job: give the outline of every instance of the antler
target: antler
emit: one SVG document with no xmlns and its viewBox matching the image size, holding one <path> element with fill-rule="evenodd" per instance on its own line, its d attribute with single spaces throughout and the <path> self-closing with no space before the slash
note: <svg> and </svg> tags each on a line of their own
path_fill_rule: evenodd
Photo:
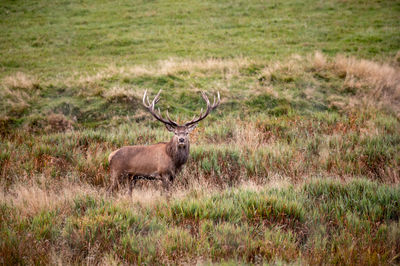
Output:
<svg viewBox="0 0 400 266">
<path fill-rule="evenodd" d="M 177 127 L 179 125 L 169 117 L 168 110 L 167 111 L 167 119 L 163 118 L 161 115 L 160 109 L 158 107 L 158 114 L 155 110 L 155 104 L 157 104 L 159 102 L 160 98 L 161 97 L 159 97 L 162 90 L 160 89 L 159 91 L 151 103 L 150 102 L 147 95 L 147 89 L 145 92 L 143 98 L 143 104 L 147 109 L 156 119 L 165 124 L 169 125 L 173 127 Z M 147 104 L 146 102 L 147 100 Z"/>
<path fill-rule="evenodd" d="M 220 103 L 220 95 L 218 91 L 217 94 L 217 101 L 214 95 L 214 100 L 212 106 L 205 92 L 202 92 L 202 98 L 206 101 L 207 105 L 207 109 L 205 113 L 203 115 L 203 110 L 202 108 L 199 117 L 195 117 L 190 121 L 185 123 L 184 126 L 189 126 L 197 123 L 206 118 L 211 111 L 217 108 Z"/>
</svg>

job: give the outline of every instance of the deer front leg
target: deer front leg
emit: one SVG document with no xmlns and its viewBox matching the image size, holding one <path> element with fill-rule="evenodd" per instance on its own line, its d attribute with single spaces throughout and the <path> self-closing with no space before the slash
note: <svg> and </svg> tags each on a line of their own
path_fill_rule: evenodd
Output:
<svg viewBox="0 0 400 266">
<path fill-rule="evenodd" d="M 162 184 L 164 191 L 169 191 L 170 186 L 171 182 L 170 179 L 170 175 L 166 174 L 162 175 L 161 178 Z"/>
</svg>

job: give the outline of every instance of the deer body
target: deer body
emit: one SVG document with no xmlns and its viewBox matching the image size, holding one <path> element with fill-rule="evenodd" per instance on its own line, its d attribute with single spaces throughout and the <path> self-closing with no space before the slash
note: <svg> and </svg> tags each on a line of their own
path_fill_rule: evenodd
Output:
<svg viewBox="0 0 400 266">
<path fill-rule="evenodd" d="M 124 178 L 129 178 L 131 182 L 129 187 L 131 192 L 132 186 L 132 182 L 135 183 L 139 179 L 161 180 L 163 182 L 163 186 L 167 188 L 169 182 L 172 182 L 175 176 L 186 162 L 189 155 L 189 142 L 188 144 L 179 148 L 176 144 L 173 137 L 169 143 L 161 143 L 145 146 L 126 146 L 117 150 L 110 155 L 109 159 L 112 181 L 112 189 L 116 188 L 122 180 L 119 179 Z"/>
<path fill-rule="evenodd" d="M 175 134 L 169 142 L 164 142 L 146 146 L 141 145 L 131 146 L 125 146 L 111 153 L 109 157 L 111 180 L 110 190 L 113 190 L 119 186 L 119 183 L 125 179 L 129 181 L 129 191 L 132 192 L 132 187 L 138 179 L 161 180 L 163 185 L 164 189 L 168 189 L 170 183 L 174 181 L 175 176 L 181 169 L 188 159 L 190 146 L 188 134 L 195 128 L 198 122 L 206 117 L 210 111 L 216 108 L 219 103 L 219 93 L 218 96 L 218 101 L 214 101 L 213 105 L 211 105 L 206 95 L 202 94 L 207 103 L 207 110 L 205 114 L 201 113 L 199 117 L 191 120 L 183 125 L 179 125 L 175 122 L 171 120 L 167 112 L 168 120 L 162 118 L 160 112 L 157 114 L 154 110 L 154 106 L 159 100 L 160 91 L 151 103 L 147 100 L 147 105 L 145 101 L 146 91 L 143 98 L 143 104 L 156 119 L 164 123 L 169 131 Z"/>
</svg>

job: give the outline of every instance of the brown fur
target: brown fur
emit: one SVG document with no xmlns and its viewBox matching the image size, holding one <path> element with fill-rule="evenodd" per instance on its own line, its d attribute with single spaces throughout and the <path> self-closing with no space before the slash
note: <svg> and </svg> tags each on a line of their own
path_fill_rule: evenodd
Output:
<svg viewBox="0 0 400 266">
<path fill-rule="evenodd" d="M 149 179 L 162 180 L 164 188 L 168 188 L 170 182 L 172 182 L 175 176 L 186 162 L 188 158 L 190 145 L 188 139 L 183 146 L 178 145 L 178 139 L 175 135 L 169 143 L 161 143 L 145 146 L 125 146 L 111 153 L 109 157 L 111 178 L 112 183 L 110 187 L 110 190 L 117 188 L 123 179 L 127 179 L 134 184 L 137 179 Z M 130 182 L 130 190 L 132 189 L 132 185 Z"/>
</svg>

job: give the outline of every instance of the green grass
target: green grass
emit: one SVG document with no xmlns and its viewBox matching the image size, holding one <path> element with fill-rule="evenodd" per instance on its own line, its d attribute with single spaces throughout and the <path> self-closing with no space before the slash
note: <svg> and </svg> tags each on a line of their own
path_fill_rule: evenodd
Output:
<svg viewBox="0 0 400 266">
<path fill-rule="evenodd" d="M 1 231 L 2 239 L 1 246 L 3 263 L 51 261 L 51 255 L 43 250 L 48 244 L 68 255 L 64 260 L 73 263 L 83 262 L 91 253 L 93 261 L 100 261 L 109 255 L 117 261 L 131 263 L 176 263 L 193 262 L 201 257 L 204 261 L 222 262 L 226 259 L 251 263 L 282 261 L 286 263 L 294 262 L 313 263 L 347 263 L 351 264 L 378 263 L 398 263 L 398 258 L 400 229 L 398 224 L 399 214 L 400 190 L 399 186 L 392 187 L 363 179 L 358 179 L 345 183 L 324 179 L 315 179 L 297 188 L 291 186 L 278 189 L 264 188 L 258 191 L 244 188 L 229 190 L 223 193 L 204 193 L 188 195 L 168 203 L 159 202 L 152 206 L 137 206 L 123 205 L 110 198 L 76 197 L 71 203 L 51 211 L 43 211 L 32 217 L 19 218 L 11 213 L 19 212 L 17 208 L 11 205 L 2 205 L 2 217 L 9 217 L 2 221 Z M 29 249 L 20 249 L 21 240 L 36 244 Z M 346 253 L 341 252 L 350 248 L 352 252 Z M 19 230 L 23 230 L 26 234 L 20 235 Z"/>
<path fill-rule="evenodd" d="M 46 77 L 56 77 L 69 75 L 75 71 L 89 72 L 112 64 L 121 65 L 153 62 L 171 57 L 186 58 L 206 58 L 210 57 L 227 58 L 242 56 L 260 59 L 283 59 L 294 53 L 306 54 L 318 50 L 332 55 L 340 52 L 370 58 L 383 58 L 394 55 L 398 50 L 400 45 L 398 16 L 400 11 L 400 1 L 319 1 L 313 0 L 267 1 L 216 1 L 191 1 L 187 2 L 163 1 L 148 2 L 144 1 L 54 1 L 50 3 L 41 1 L 3 1 L 0 6 L 0 29 L 2 33 L 0 43 L 2 73 L 9 73 L 18 70 L 34 73 Z"/>
<path fill-rule="evenodd" d="M 219 264 L 223 265 L 252 264 L 399 264 L 400 244 L 400 93 L 400 2 L 387 0 L 365 1 L 318 0 L 258 1 L 44 1 L 1 1 L 0 6 L 0 230 L 0 264 Z M 197 114 L 205 105 L 199 92 L 206 90 L 209 96 L 221 93 L 222 104 L 192 132 L 190 159 L 176 179 L 170 193 L 160 195 L 161 186 L 157 182 L 139 181 L 130 198 L 124 188 L 112 195 L 103 192 L 110 185 L 108 158 L 109 153 L 123 145 L 150 144 L 168 140 L 172 136 L 142 108 L 141 100 L 146 88 L 153 97 L 162 88 L 160 109 L 182 122 Z"/>
</svg>

